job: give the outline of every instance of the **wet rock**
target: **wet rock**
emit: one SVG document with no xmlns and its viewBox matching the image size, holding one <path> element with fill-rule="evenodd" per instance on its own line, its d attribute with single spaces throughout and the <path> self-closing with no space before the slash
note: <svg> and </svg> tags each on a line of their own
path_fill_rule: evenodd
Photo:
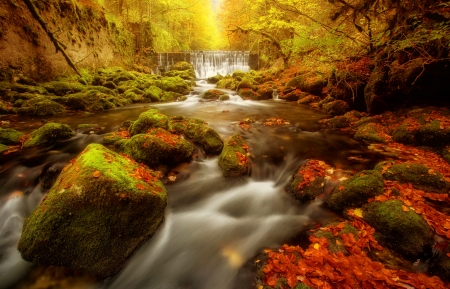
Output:
<svg viewBox="0 0 450 289">
<path fill-rule="evenodd" d="M 44 83 L 43 86 L 47 91 L 56 95 L 61 96 L 66 96 L 64 95 L 80 92 L 86 89 L 86 86 L 83 85 L 79 83 L 74 83 L 66 81 L 51 81 L 53 82 Z"/>
<path fill-rule="evenodd" d="M 146 89 L 143 95 L 144 98 L 146 99 L 150 99 L 152 103 L 153 102 L 157 102 L 161 101 L 161 99 L 163 92 L 159 87 L 153 85 Z"/>
<path fill-rule="evenodd" d="M 148 238 L 152 236 L 163 220 L 167 197 L 164 187 L 158 180 L 153 171 L 131 160 L 125 158 L 97 144 L 91 144 L 72 162 L 66 166 L 54 185 L 33 214 L 25 220 L 22 234 L 18 247 L 23 258 L 36 264 L 61 266 L 79 270 L 103 278 L 114 275 L 137 248 Z"/>
<path fill-rule="evenodd" d="M 7 145 L 1 144 L 0 145 L 0 155 L 7 151 L 8 151 L 9 147 Z"/>
<path fill-rule="evenodd" d="M 216 87 L 219 88 L 235 90 L 237 90 L 237 86 L 239 83 L 239 81 L 233 78 L 229 77 L 226 77 L 217 82 L 217 83 Z"/>
<path fill-rule="evenodd" d="M 400 253 L 411 260 L 415 260 L 431 253 L 431 247 L 434 243 L 433 232 L 431 228 L 422 217 L 412 210 L 406 212 L 402 209 L 403 203 L 397 200 L 391 200 L 384 202 L 375 202 L 367 204 L 363 207 L 363 219 L 376 230 L 377 234 L 375 236 L 380 243 L 395 251 Z"/>
<path fill-rule="evenodd" d="M 207 82 L 211 84 L 216 84 L 225 77 L 221 76 L 223 75 L 217 74 L 218 75 L 207 78 Z"/>
<path fill-rule="evenodd" d="M 219 154 L 223 147 L 223 142 L 219 134 L 214 129 L 207 125 L 207 123 L 201 120 L 197 119 L 190 119 L 184 131 L 185 135 L 189 138 L 195 143 L 201 146 L 206 153 L 213 154 Z"/>
<path fill-rule="evenodd" d="M 382 175 L 377 170 L 366 170 L 357 174 L 351 178 L 343 182 L 341 186 L 335 188 L 332 192 L 331 196 L 327 202 L 328 206 L 337 211 L 341 211 L 347 208 L 358 207 L 366 203 L 368 199 L 374 197 L 383 193 L 383 182 Z"/>
<path fill-rule="evenodd" d="M 131 101 L 118 96 L 119 97 L 115 97 L 95 90 L 90 90 L 90 91 L 73 94 L 68 95 L 66 98 L 66 104 L 67 108 L 74 110 L 95 111 L 99 111 L 111 109 L 131 103 Z"/>
<path fill-rule="evenodd" d="M 294 196 L 294 197 L 302 202 L 307 202 L 313 200 L 319 196 L 324 193 L 325 177 L 325 170 L 332 168 L 327 165 L 322 161 L 314 160 L 309 160 L 301 166 L 293 177 L 291 182 L 287 185 L 286 190 Z"/>
<path fill-rule="evenodd" d="M 207 101 L 220 100 L 225 100 L 229 99 L 229 98 L 228 94 L 220 90 L 216 89 L 210 89 L 201 94 L 202 101 L 203 100 Z"/>
<path fill-rule="evenodd" d="M 428 192 L 443 193 L 448 193 L 450 189 L 450 184 L 440 173 L 420 164 L 411 164 L 407 163 L 401 164 L 394 164 L 391 162 L 381 162 L 374 168 L 383 173 L 383 178 L 389 180 L 396 181 L 400 183 L 411 183 L 414 187 Z"/>
<path fill-rule="evenodd" d="M 350 111 L 350 106 L 345 101 L 339 100 L 334 100 L 323 105 L 324 108 L 326 112 L 332 115 L 342 115 L 349 111 Z"/>
<path fill-rule="evenodd" d="M 170 71 L 166 73 L 166 76 L 178 76 L 183 79 L 188 80 L 192 80 L 196 78 L 194 68 L 190 63 L 183 61 L 180 62 L 178 62 L 171 66 Z"/>
<path fill-rule="evenodd" d="M 18 131 L 13 129 L 7 128 L 6 129 L 0 128 L 0 144 L 7 145 L 17 145 L 21 144 L 21 138 L 25 136 L 24 134 Z"/>
<path fill-rule="evenodd" d="M 326 83 L 322 76 L 312 72 L 308 73 L 294 77 L 285 84 L 284 91 L 287 93 L 296 89 L 315 95 L 320 95 Z"/>
<path fill-rule="evenodd" d="M 31 115 L 38 116 L 50 116 L 67 112 L 64 106 L 43 96 L 40 96 L 26 101 L 22 103 L 22 107 L 17 111 L 21 114 Z"/>
<path fill-rule="evenodd" d="M 241 136 L 235 133 L 228 141 L 225 145 L 222 152 L 219 157 L 219 161 L 218 163 L 222 170 L 225 177 L 237 177 L 242 176 L 247 174 L 249 170 L 249 162 L 247 154 L 248 152 L 248 147 Z"/>
<path fill-rule="evenodd" d="M 101 130 L 101 127 L 97 124 L 79 124 L 77 127 L 76 131 L 80 133 L 86 134 L 89 133 Z"/>
<path fill-rule="evenodd" d="M 24 148 L 45 145 L 45 146 L 50 145 L 54 145 L 55 143 L 69 139 L 75 135 L 75 133 L 70 126 L 65 124 L 52 123 L 48 123 L 32 132 L 29 136 L 25 141 L 23 145 Z"/>
<path fill-rule="evenodd" d="M 103 138 L 103 143 L 107 145 L 110 144 L 114 144 L 118 141 L 122 140 L 126 140 L 130 137 L 128 132 L 126 131 L 122 131 L 118 132 L 114 132 L 106 133 Z"/>
<path fill-rule="evenodd" d="M 161 101 L 164 102 L 173 102 L 179 100 L 185 94 L 177 93 L 179 92 L 167 91 L 163 91 L 161 98 Z"/>
<path fill-rule="evenodd" d="M 159 110 L 155 108 L 150 108 L 149 110 L 140 114 L 138 119 L 132 123 L 129 131 L 132 136 L 145 133 L 151 128 L 159 128 L 168 129 L 168 117 L 165 115 L 159 112 Z"/>
<path fill-rule="evenodd" d="M 387 129 L 384 127 L 378 124 L 372 123 L 368 123 L 360 126 L 357 131 L 354 137 L 359 140 L 365 141 L 371 143 L 386 143 L 386 141 L 382 134 L 386 135 Z"/>
<path fill-rule="evenodd" d="M 358 230 L 346 222 L 344 226 L 339 232 L 336 236 L 330 231 L 322 230 L 320 230 L 320 229 L 314 232 L 313 236 L 317 238 L 323 238 L 327 239 L 328 243 L 327 247 L 330 252 L 336 254 L 340 252 L 344 254 L 348 254 L 347 250 L 343 244 L 345 243 L 340 236 L 340 235 L 345 234 L 352 234 L 357 238 L 358 234 Z M 334 224 L 330 224 L 326 226 L 325 227 L 325 228 L 334 226 Z"/>
<path fill-rule="evenodd" d="M 257 92 L 249 88 L 242 88 L 237 91 L 238 95 L 240 96 L 244 99 L 249 100 L 262 100 L 262 96 Z"/>
<path fill-rule="evenodd" d="M 185 95 L 185 94 L 189 94 L 189 86 L 186 82 L 186 81 L 181 78 L 177 76 L 178 77 L 165 77 L 161 79 L 161 81 L 160 88 L 165 91 L 172 92 L 174 92 Z"/>
<path fill-rule="evenodd" d="M 150 166 L 155 168 L 159 165 L 174 165 L 190 159 L 194 150 L 194 146 L 188 141 L 179 135 L 173 134 L 162 128 L 155 128 L 150 130 L 145 134 L 139 134 L 135 135 L 128 140 L 122 140 L 115 143 L 115 147 L 117 151 L 127 154 L 138 162 L 142 162 Z"/>
<path fill-rule="evenodd" d="M 282 99 L 289 101 L 298 101 L 299 99 L 303 94 L 303 92 L 301 90 L 297 89 L 294 90 L 280 95 L 279 98 Z"/>
</svg>

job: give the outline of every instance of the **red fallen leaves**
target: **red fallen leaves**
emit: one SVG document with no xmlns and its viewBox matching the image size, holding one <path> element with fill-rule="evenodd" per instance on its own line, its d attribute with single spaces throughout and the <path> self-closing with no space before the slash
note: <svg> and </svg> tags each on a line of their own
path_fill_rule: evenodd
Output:
<svg viewBox="0 0 450 289">
<path fill-rule="evenodd" d="M 169 134 L 161 132 L 158 132 L 155 136 L 160 139 L 164 141 L 164 142 L 169 144 L 175 146 L 179 143 L 180 136 L 175 134 Z"/>
<path fill-rule="evenodd" d="M 247 164 L 248 164 L 248 157 L 245 155 L 239 152 L 235 152 L 235 154 L 238 158 L 239 162 L 239 165 L 243 166 Z"/>
<path fill-rule="evenodd" d="M 310 237 L 311 245 L 305 250 L 298 246 L 283 245 L 277 252 L 273 251 L 268 252 L 268 259 L 267 264 L 263 269 L 265 276 L 265 283 L 271 286 L 276 286 L 277 281 L 281 278 L 285 278 L 290 288 L 294 287 L 299 281 L 313 288 L 404 288 L 408 285 L 417 288 L 435 288 L 440 289 L 446 287 L 438 277 L 429 277 L 423 274 L 408 273 L 401 270 L 394 270 L 386 269 L 381 263 L 372 261 L 365 253 L 364 249 L 381 248 L 373 237 L 374 229 L 361 220 L 356 220 L 351 223 L 358 231 L 356 236 L 351 233 L 347 234 L 340 234 L 346 249 L 351 253 L 347 256 L 340 252 L 335 254 L 328 251 L 328 240 L 323 238 Z M 332 227 L 322 228 L 331 231 L 336 236 L 345 226 L 345 222 Z"/>
<path fill-rule="evenodd" d="M 302 189 L 304 187 L 308 184 L 314 181 L 316 177 L 320 177 L 325 176 L 325 170 L 330 167 L 328 167 L 323 161 L 314 160 L 310 160 L 302 166 L 299 170 L 297 174 L 302 175 L 303 179 L 303 181 L 298 184 L 298 189 Z"/>
<path fill-rule="evenodd" d="M 239 125 L 242 129 L 246 130 L 250 130 L 250 128 L 251 128 L 249 124 L 243 121 L 242 121 L 238 123 L 240 124 Z"/>
<path fill-rule="evenodd" d="M 264 126 L 281 125 L 291 124 L 287 121 L 280 118 L 270 118 L 266 120 L 267 121 L 263 123 Z"/>
<path fill-rule="evenodd" d="M 146 166 L 142 164 L 140 164 L 136 169 L 135 167 L 134 173 L 130 175 L 138 180 L 141 180 L 149 184 L 154 182 L 158 181 L 158 178 L 152 174 L 152 171 Z"/>
</svg>

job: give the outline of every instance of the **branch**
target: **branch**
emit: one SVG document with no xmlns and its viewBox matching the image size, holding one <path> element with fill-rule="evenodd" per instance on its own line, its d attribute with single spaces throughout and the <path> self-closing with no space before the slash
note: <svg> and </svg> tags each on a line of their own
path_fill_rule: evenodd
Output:
<svg viewBox="0 0 450 289">
<path fill-rule="evenodd" d="M 29 10 L 36 20 L 38 21 L 42 28 L 46 33 L 54 45 L 56 50 L 56 54 L 59 50 L 62 54 L 66 61 L 73 70 L 80 76 L 81 76 L 73 62 L 72 62 L 70 58 L 66 53 L 63 47 L 63 44 L 56 39 L 54 35 L 48 28 L 46 23 L 39 13 L 33 2 L 30 0 L 23 0 L 27 6 Z"/>
</svg>

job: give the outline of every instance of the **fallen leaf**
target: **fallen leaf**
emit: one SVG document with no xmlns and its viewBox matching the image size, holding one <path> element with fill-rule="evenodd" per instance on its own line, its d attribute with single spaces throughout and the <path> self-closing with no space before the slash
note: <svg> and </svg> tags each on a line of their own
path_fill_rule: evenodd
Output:
<svg viewBox="0 0 450 289">
<path fill-rule="evenodd" d="M 407 206 L 403 205 L 402 204 L 402 209 L 404 212 L 408 212 L 409 210 L 409 208 Z"/>
<path fill-rule="evenodd" d="M 318 243 L 316 243 L 312 246 L 317 250 L 319 250 L 320 246 L 320 244 Z"/>
<path fill-rule="evenodd" d="M 355 216 L 356 215 L 358 217 L 363 218 L 363 214 L 361 209 L 357 208 L 359 209 L 355 209 L 353 212 Z"/>
<path fill-rule="evenodd" d="M 101 172 L 97 170 L 97 171 L 94 172 L 92 176 L 95 178 L 99 178 L 102 174 Z"/>
</svg>

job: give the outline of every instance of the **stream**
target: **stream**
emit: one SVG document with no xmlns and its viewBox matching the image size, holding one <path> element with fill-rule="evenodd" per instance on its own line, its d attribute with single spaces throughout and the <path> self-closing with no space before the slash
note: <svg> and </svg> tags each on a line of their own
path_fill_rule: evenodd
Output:
<svg viewBox="0 0 450 289">
<path fill-rule="evenodd" d="M 317 201 L 302 207 L 283 190 L 295 171 L 306 159 L 316 158 L 349 173 L 371 168 L 384 157 L 368 150 L 366 145 L 337 130 L 325 129 L 317 122 L 329 116 L 321 112 L 311 110 L 308 106 L 280 100 L 254 101 L 244 101 L 233 91 L 226 91 L 230 96 L 230 100 L 219 102 L 199 102 L 201 92 L 215 87 L 200 80 L 197 86 L 184 102 L 150 104 L 169 116 L 180 115 L 199 118 L 208 122 L 225 140 L 235 133 L 241 133 L 250 148 L 252 169 L 248 177 L 225 180 L 217 163 L 219 157 L 201 155 L 189 163 L 182 164 L 173 169 L 177 174 L 177 181 L 166 184 L 169 199 L 165 214 L 165 221 L 155 236 L 137 251 L 116 277 L 103 283 L 98 287 L 113 289 L 136 289 L 140 288 L 163 289 L 191 288 L 196 289 L 224 289 L 253 288 L 251 278 L 243 278 L 242 268 L 246 262 L 268 247 L 274 248 L 296 237 L 310 227 L 312 223 L 336 217 Z M 96 134 L 78 134 L 73 139 L 50 148 L 32 148 L 0 157 L 0 289 L 11 288 L 26 276 L 33 265 L 22 260 L 16 246 L 21 234 L 23 220 L 32 213 L 63 167 L 90 143 L 102 143 L 102 134 L 117 129 L 124 120 L 136 120 L 140 113 L 147 110 L 150 105 L 139 104 L 91 114 L 74 113 L 48 118 L 29 118 L 11 119 L 10 127 L 28 133 L 50 120 L 68 124 L 74 127 L 83 123 L 98 123 L 103 129 Z M 289 121 L 289 125 L 263 126 L 264 122 L 271 116 Z M 245 130 L 239 127 L 239 121 L 252 120 L 251 129 Z"/>
</svg>

